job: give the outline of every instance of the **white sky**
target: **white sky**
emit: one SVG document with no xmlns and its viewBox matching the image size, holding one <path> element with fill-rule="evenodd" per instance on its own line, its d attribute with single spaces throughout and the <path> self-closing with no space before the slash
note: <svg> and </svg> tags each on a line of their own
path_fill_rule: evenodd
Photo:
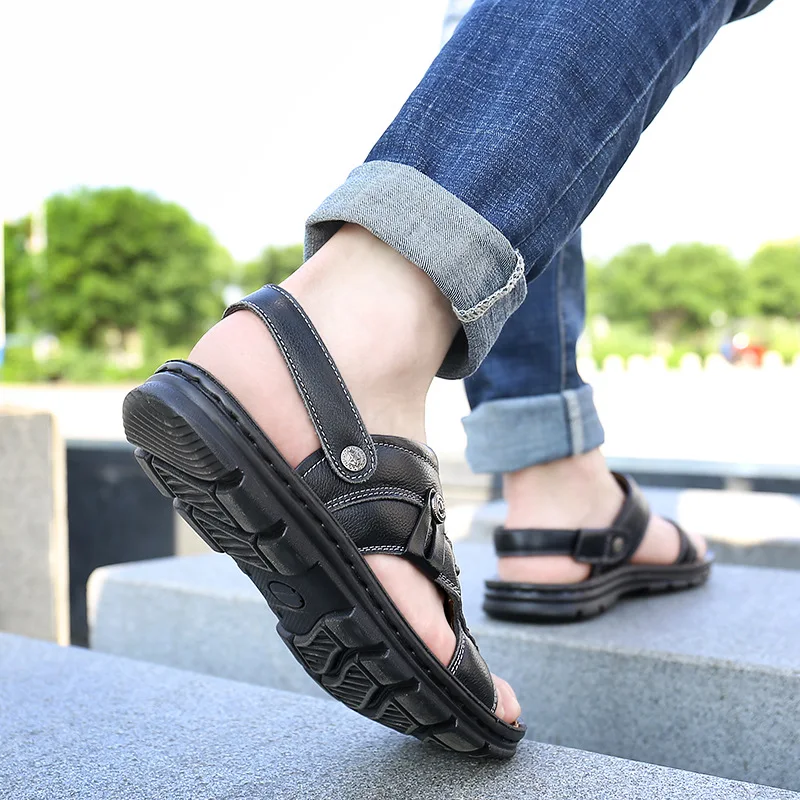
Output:
<svg viewBox="0 0 800 800">
<path fill-rule="evenodd" d="M 0 14 L 2 92 L 0 210 L 7 219 L 21 216 L 52 192 L 80 185 L 131 185 L 185 205 L 238 258 L 251 258 L 266 245 L 301 241 L 304 218 L 364 158 L 438 50 L 445 0 L 405 0 L 387 3 L 370 0 L 202 1 L 2 0 Z M 671 100 L 584 228 L 587 254 L 605 258 L 628 244 L 645 240 L 663 248 L 676 241 L 700 240 L 725 244 L 744 257 L 766 240 L 800 236 L 800 46 L 800 2 L 777 0 L 764 14 L 724 29 Z"/>
</svg>

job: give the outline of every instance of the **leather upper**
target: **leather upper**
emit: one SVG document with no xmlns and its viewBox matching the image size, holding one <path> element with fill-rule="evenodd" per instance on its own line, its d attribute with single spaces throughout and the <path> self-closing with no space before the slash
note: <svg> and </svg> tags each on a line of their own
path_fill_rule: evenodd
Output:
<svg viewBox="0 0 800 800">
<path fill-rule="evenodd" d="M 445 532 L 446 511 L 442 495 L 436 456 L 426 445 L 400 437 L 369 435 L 333 361 L 310 321 L 292 296 L 278 287 L 266 286 L 230 307 L 226 315 L 238 310 L 250 310 L 264 322 L 281 350 L 323 445 L 295 469 L 354 542 L 363 555 L 382 553 L 407 559 L 438 585 L 445 597 L 446 610 L 456 637 L 456 648 L 448 669 L 475 697 L 494 712 L 497 701 L 493 679 L 465 622 L 457 567 L 451 543 Z M 361 469 L 351 469 L 342 453 L 351 446 L 362 450 L 367 461 Z"/>
<path fill-rule="evenodd" d="M 494 709 L 496 701 L 491 675 L 464 620 L 458 570 L 451 543 L 445 532 L 445 515 L 436 457 L 425 445 L 404 438 L 377 435 L 373 437 L 377 455 L 377 467 L 371 478 L 356 487 L 341 480 L 331 467 L 322 450 L 310 455 L 297 467 L 297 471 L 354 541 L 363 555 L 380 553 L 402 557 L 410 561 L 441 588 L 450 606 L 450 621 L 456 635 L 456 650 L 449 666 L 453 675 L 487 706 Z"/>
</svg>

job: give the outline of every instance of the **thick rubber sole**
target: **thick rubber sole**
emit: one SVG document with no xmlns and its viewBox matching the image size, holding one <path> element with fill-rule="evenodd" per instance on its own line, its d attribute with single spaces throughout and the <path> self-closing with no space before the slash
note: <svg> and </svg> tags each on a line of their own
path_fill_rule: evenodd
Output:
<svg viewBox="0 0 800 800">
<path fill-rule="evenodd" d="M 303 669 L 327 692 L 357 712 L 392 729 L 470 756 L 504 758 L 512 756 L 526 728 L 504 723 L 491 713 L 442 666 L 401 616 L 344 530 L 225 388 L 199 367 L 183 362 L 168 362 L 150 380 L 127 395 L 123 408 L 125 432 L 145 473 L 185 520 L 213 550 L 229 554 L 260 591 L 278 619 L 277 631 Z"/>
<path fill-rule="evenodd" d="M 613 571 L 577 584 L 561 585 L 528 584 L 486 580 L 486 590 L 483 608 L 488 615 L 501 620 L 548 623 L 576 621 L 596 616 L 608 610 L 622 598 L 629 595 L 659 593 L 686 589 L 699 586 L 706 582 L 713 562 L 708 557 L 706 561 L 688 565 L 625 565 Z"/>
</svg>

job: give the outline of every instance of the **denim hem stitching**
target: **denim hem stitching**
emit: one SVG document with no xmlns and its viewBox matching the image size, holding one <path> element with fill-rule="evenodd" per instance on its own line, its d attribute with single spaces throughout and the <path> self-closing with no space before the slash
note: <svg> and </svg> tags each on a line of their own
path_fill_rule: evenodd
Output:
<svg viewBox="0 0 800 800">
<path fill-rule="evenodd" d="M 501 299 L 512 292 L 521 279 L 525 278 L 525 265 L 523 255 L 515 249 L 517 260 L 514 268 L 506 284 L 469 309 L 459 309 L 453 306 L 453 311 L 459 321 L 463 323 L 468 323 L 476 321 L 486 314 L 489 310 L 493 306 Z"/>
<path fill-rule="evenodd" d="M 581 412 L 581 406 L 579 398 L 574 390 L 567 390 L 562 393 L 566 407 L 568 427 L 570 436 L 570 444 L 571 454 L 576 455 L 584 452 L 583 422 Z"/>
</svg>

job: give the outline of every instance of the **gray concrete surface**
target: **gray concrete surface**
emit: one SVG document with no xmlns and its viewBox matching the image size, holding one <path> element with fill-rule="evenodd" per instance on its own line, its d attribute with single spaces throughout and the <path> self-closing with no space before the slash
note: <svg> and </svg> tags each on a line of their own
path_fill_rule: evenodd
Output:
<svg viewBox="0 0 800 800">
<path fill-rule="evenodd" d="M 796 572 L 718 565 L 708 586 L 683 593 L 622 601 L 613 611 L 597 619 L 574 625 L 542 626 L 502 623 L 486 618 L 481 609 L 483 582 L 494 567 L 488 545 L 458 544 L 468 619 L 493 670 L 511 681 L 517 690 L 533 737 L 543 741 L 747 781 L 800 789 L 800 578 Z M 274 621 L 260 596 L 232 562 L 221 556 L 210 555 L 101 569 L 91 577 L 89 599 L 92 646 L 98 650 L 309 694 L 319 691 L 299 668 L 272 631 Z"/>
<path fill-rule="evenodd" d="M 627 599 L 605 615 L 586 622 L 564 625 L 527 625 L 492 621 L 480 612 L 482 581 L 494 571 L 484 545 L 460 545 L 459 559 L 464 571 L 467 616 L 489 664 L 517 688 L 533 733 L 540 740 L 698 771 L 800 790 L 800 575 L 793 571 L 717 564 L 706 587 L 667 595 Z"/>
<path fill-rule="evenodd" d="M 0 630 L 61 642 L 69 642 L 69 612 L 66 495 L 64 449 L 53 417 L 47 413 L 0 407 Z"/>
<path fill-rule="evenodd" d="M 448 754 L 378 726 L 333 703 L 108 656 L 0 635 L 0 782 L 4 797 L 22 800 L 118 800 L 306 800 L 404 800 L 480 799 L 590 800 L 628 798 L 646 800 L 788 800 L 799 797 L 795 793 L 525 741 L 510 762 L 479 762 Z"/>
<path fill-rule="evenodd" d="M 328 697 L 299 666 L 274 631 L 274 618 L 257 590 L 228 557 L 212 554 L 163 559 L 102 568 L 94 572 L 89 581 L 87 598 L 91 647 L 96 650 L 207 674 L 322 697 Z"/>
<path fill-rule="evenodd" d="M 800 570 L 800 497 L 743 491 L 685 490 L 642 487 L 654 513 L 675 520 L 686 529 L 699 533 L 706 537 L 718 563 L 780 568 Z M 477 509 L 469 528 L 469 538 L 478 541 L 490 541 L 494 530 L 504 522 L 506 509 L 504 501 L 495 500 L 482 505 Z"/>
</svg>

